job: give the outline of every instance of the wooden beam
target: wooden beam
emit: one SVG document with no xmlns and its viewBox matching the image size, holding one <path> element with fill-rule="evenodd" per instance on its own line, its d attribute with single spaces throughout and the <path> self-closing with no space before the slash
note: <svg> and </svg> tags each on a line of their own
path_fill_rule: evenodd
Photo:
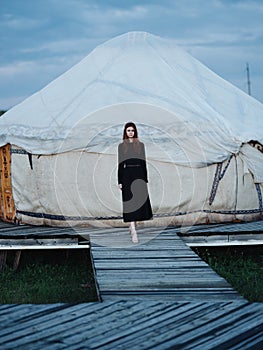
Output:
<svg viewBox="0 0 263 350">
<path fill-rule="evenodd" d="M 3 221 L 10 222 L 14 222 L 15 218 L 15 207 L 12 193 L 11 174 L 11 161 L 10 144 L 0 147 L 0 217 Z"/>
<path fill-rule="evenodd" d="M 17 250 L 46 250 L 70 249 L 88 249 L 91 247 L 87 244 L 88 245 L 69 244 L 62 244 L 58 245 L 8 245 L 10 246 L 4 245 L 0 245 L 0 251 Z"/>
</svg>

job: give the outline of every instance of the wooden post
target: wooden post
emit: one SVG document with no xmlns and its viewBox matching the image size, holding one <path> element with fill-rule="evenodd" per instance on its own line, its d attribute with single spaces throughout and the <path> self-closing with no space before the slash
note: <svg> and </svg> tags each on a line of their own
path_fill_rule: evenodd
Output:
<svg viewBox="0 0 263 350">
<path fill-rule="evenodd" d="M 17 270 L 17 269 L 19 265 L 21 254 L 21 250 L 17 250 L 19 251 L 16 251 L 13 264 L 13 269 L 16 270 Z"/>
<path fill-rule="evenodd" d="M 5 249 L 4 251 L 0 251 L 0 272 L 1 272 L 6 268 L 7 252 Z"/>
<path fill-rule="evenodd" d="M 11 175 L 11 159 L 10 144 L 0 147 L 0 217 L 3 221 L 12 222 L 13 224 L 15 217 L 15 209 L 14 202 L 12 194 Z"/>
</svg>

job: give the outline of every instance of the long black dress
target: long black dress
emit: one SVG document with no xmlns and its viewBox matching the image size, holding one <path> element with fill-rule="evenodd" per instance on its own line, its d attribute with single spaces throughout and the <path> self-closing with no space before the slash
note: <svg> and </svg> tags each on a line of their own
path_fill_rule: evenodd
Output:
<svg viewBox="0 0 263 350">
<path fill-rule="evenodd" d="M 147 187 L 148 180 L 145 156 L 145 148 L 143 143 L 139 141 L 139 152 L 137 152 L 134 143 L 127 142 L 125 141 L 118 145 L 118 183 L 122 185 L 123 215 L 123 221 L 125 222 L 150 220 L 153 215 Z"/>
</svg>

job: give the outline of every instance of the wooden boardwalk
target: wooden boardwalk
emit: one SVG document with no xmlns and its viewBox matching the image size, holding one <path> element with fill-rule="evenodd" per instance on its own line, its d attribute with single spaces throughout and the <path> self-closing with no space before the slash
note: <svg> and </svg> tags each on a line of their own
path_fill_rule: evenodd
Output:
<svg viewBox="0 0 263 350">
<path fill-rule="evenodd" d="M 263 304 L 251 304 L 244 302 L 220 302 L 216 303 L 200 302 L 170 302 L 146 301 L 140 302 L 132 300 L 128 301 L 119 300 L 75 305 L 62 304 L 40 305 L 0 305 L 0 350 L 12 350 L 16 348 L 20 350 L 54 350 L 63 349 L 72 350 L 79 349 L 86 350 L 90 349 L 111 350 L 144 350 L 185 349 L 206 350 L 210 349 L 217 350 L 230 350 L 262 349 L 263 339 Z"/>
<path fill-rule="evenodd" d="M 195 247 L 202 246 L 242 246 L 263 245 L 263 220 L 258 221 L 237 223 L 231 223 L 198 225 L 189 227 L 175 228 L 175 232 L 180 236 L 187 245 Z"/>
<path fill-rule="evenodd" d="M 140 245 L 133 245 L 126 230 L 120 229 L 88 229 L 77 232 L 80 236 L 78 243 L 90 235 L 95 267 L 103 302 L 97 302 L 72 305 L 68 304 L 23 305 L 0 305 L 0 350 L 11 350 L 15 348 L 21 350 L 98 349 L 111 350 L 164 350 L 168 349 L 227 350 L 263 349 L 263 303 L 249 303 L 241 297 L 229 286 L 227 282 L 216 274 L 178 237 L 176 229 L 164 230 L 141 229 L 139 233 Z M 10 237 L 20 239 L 27 238 L 42 244 L 41 237 L 48 235 L 59 241 L 64 236 L 70 244 L 71 239 L 75 240 L 76 231 L 72 229 L 51 228 L 45 227 L 16 226 L 0 223 L 0 238 L 3 242 Z"/>
<path fill-rule="evenodd" d="M 160 231 L 152 229 L 142 229 L 137 232 L 142 243 L 137 245 L 132 244 L 127 230 L 116 229 L 110 233 L 104 230 L 95 231 L 90 234 L 91 242 L 91 248 L 97 279 L 102 300 L 115 300 L 124 299 L 149 300 L 198 301 L 202 300 L 211 301 L 242 300 L 242 298 L 223 278 L 218 275 L 185 244 L 172 229 Z"/>
</svg>

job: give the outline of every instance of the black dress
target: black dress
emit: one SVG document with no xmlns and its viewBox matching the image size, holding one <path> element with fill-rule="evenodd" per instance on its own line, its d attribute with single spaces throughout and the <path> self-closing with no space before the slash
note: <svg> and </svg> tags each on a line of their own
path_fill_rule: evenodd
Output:
<svg viewBox="0 0 263 350">
<path fill-rule="evenodd" d="M 118 183 L 122 185 L 123 215 L 123 222 L 139 221 L 143 221 L 152 219 L 152 210 L 148 192 L 147 184 L 148 182 L 145 155 L 145 148 L 143 143 L 139 141 L 139 152 L 138 152 L 135 144 L 126 141 L 118 145 Z"/>
</svg>

